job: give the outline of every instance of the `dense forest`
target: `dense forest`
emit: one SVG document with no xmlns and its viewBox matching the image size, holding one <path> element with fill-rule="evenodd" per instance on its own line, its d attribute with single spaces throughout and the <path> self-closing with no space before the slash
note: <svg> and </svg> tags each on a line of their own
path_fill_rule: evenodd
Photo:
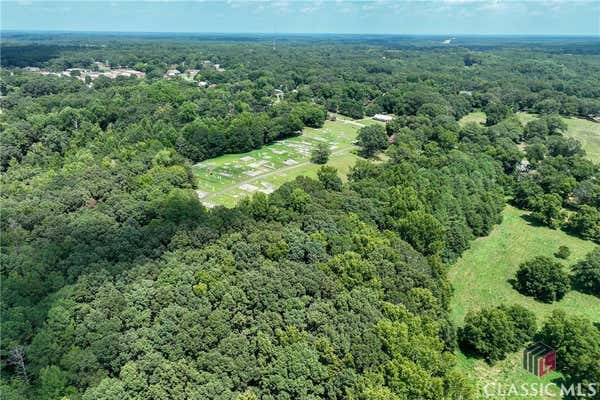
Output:
<svg viewBox="0 0 600 400">
<path fill-rule="evenodd" d="M 527 310 L 511 305 L 471 313 L 461 331 L 449 319 L 450 286 L 446 271 L 475 238 L 487 235 L 499 221 L 506 202 L 527 210 L 538 223 L 600 244 L 600 167 L 587 159 L 580 143 L 565 136 L 563 117 L 595 119 L 600 115 L 600 48 L 597 41 L 462 39 L 449 46 L 428 39 L 333 37 L 301 38 L 192 37 L 58 36 L 50 43 L 41 37 L 14 34 L 2 40 L 1 101 L 1 268 L 2 290 L 1 392 L 4 399 L 443 399 L 476 398 L 475 390 L 455 368 L 457 346 L 466 346 L 492 362 L 536 337 L 572 356 L 558 367 L 568 381 L 599 380 L 600 332 L 590 321 L 556 313 L 537 331 Z M 233 208 L 204 209 L 197 197 L 192 164 L 224 154 L 245 152 L 302 132 L 303 127 L 320 127 L 331 113 L 356 118 L 384 112 L 396 116 L 384 129 L 361 129 L 358 140 L 363 156 L 343 182 L 335 168 L 321 167 L 317 179 L 298 177 L 269 195 L 258 193 Z M 37 73 L 32 66 L 56 73 L 71 68 L 92 68 L 97 62 L 143 71 L 146 77 L 82 79 Z M 572 288 L 600 297 L 600 265 L 597 251 L 578 265 Z M 475 109 L 486 112 L 486 124 L 457 122 Z M 169 69 L 194 69 L 193 79 L 164 77 Z M 523 110 L 539 117 L 523 125 L 514 114 Z M 384 155 L 375 161 L 370 158 L 384 148 Z"/>
</svg>

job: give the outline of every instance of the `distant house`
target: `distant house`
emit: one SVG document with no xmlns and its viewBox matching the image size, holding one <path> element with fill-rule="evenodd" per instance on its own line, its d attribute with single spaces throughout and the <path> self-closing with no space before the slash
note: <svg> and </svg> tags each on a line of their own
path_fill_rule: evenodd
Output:
<svg viewBox="0 0 600 400">
<path fill-rule="evenodd" d="M 199 81 L 198 84 L 198 86 L 203 87 L 204 87 L 208 86 L 208 82 L 206 81 Z"/>
<path fill-rule="evenodd" d="M 458 93 L 461 95 L 463 95 L 472 96 L 472 92 L 471 91 L 463 90 L 462 90 Z"/>
<path fill-rule="evenodd" d="M 373 117 L 374 120 L 382 122 L 389 122 L 393 120 L 393 116 L 384 114 L 375 114 Z"/>
<path fill-rule="evenodd" d="M 175 77 L 181 74 L 181 72 L 179 70 L 175 69 L 170 69 L 166 71 L 165 77 Z"/>
<path fill-rule="evenodd" d="M 121 68 L 112 70 L 108 73 L 106 73 L 102 74 L 112 79 L 116 78 L 120 76 L 129 77 L 134 76 L 138 78 L 141 78 L 145 76 L 144 72 L 131 69 Z"/>
</svg>

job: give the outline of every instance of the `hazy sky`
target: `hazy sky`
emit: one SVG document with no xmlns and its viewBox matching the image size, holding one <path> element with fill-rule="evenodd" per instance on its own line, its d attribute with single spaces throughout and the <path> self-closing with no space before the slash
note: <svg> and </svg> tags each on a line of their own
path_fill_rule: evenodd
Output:
<svg viewBox="0 0 600 400">
<path fill-rule="evenodd" d="M 37 30 L 177 32 L 228 32 L 297 33 L 377 33 L 400 34 L 551 34 L 600 35 L 600 0 L 550 0 L 544 1 L 518 0 L 455 0 L 421 1 L 382 0 L 376 1 L 305 0 L 269 1 L 226 0 L 220 1 L 73 1 L 0 0 L 2 29 Z"/>
</svg>

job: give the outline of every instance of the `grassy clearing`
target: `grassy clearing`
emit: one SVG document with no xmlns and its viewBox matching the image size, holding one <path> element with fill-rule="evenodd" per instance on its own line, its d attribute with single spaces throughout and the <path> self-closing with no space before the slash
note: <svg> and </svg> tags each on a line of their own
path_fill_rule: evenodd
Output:
<svg viewBox="0 0 600 400">
<path fill-rule="evenodd" d="M 526 220 L 527 213 L 507 205 L 503 213 L 504 219 L 487 237 L 477 239 L 450 270 L 449 277 L 455 290 L 452 300 L 451 316 L 457 327 L 461 325 L 468 310 L 505 303 L 522 305 L 535 313 L 540 325 L 553 309 L 561 309 L 570 314 L 584 316 L 595 322 L 600 322 L 600 299 L 574 291 L 569 292 L 561 301 L 553 304 L 540 303 L 515 291 L 507 280 L 513 278 L 520 263 L 535 256 L 544 255 L 552 257 L 560 245 L 568 246 L 572 253 L 565 265 L 569 267 L 594 248 L 595 244 L 568 235 L 561 231 L 533 225 Z M 516 383 L 548 383 L 561 376 L 557 373 L 552 373 L 540 379 L 521 368 L 521 354 L 518 352 L 491 366 L 479 359 L 470 357 L 458 351 L 458 369 L 465 373 L 479 391 L 488 382 Z"/>
<path fill-rule="evenodd" d="M 469 122 L 474 122 L 482 124 L 484 124 L 486 120 L 486 116 L 484 112 L 480 111 L 477 111 L 470 113 L 463 117 L 459 122 L 462 126 L 463 125 Z"/>
<path fill-rule="evenodd" d="M 514 384 L 518 387 L 523 384 L 545 385 L 559 380 L 563 375 L 555 371 L 548 374 L 540 378 L 522 368 L 522 353 L 518 352 L 511 354 L 505 359 L 498 362 L 491 366 L 481 360 L 468 357 L 459 352 L 457 359 L 457 368 L 466 375 L 467 379 L 473 384 L 478 393 L 477 399 L 488 399 L 521 400 L 527 398 L 522 396 L 488 396 L 484 389 L 487 384 L 494 383 L 506 389 L 509 385 Z M 537 400 L 541 399 L 555 399 L 558 397 L 538 396 L 528 397 Z M 489 386 L 487 390 L 493 394 L 494 386 Z"/>
<path fill-rule="evenodd" d="M 379 121 L 369 118 L 366 118 L 358 120 L 355 121 L 365 125 L 377 125 L 384 126 L 385 128 L 386 123 L 381 121 Z"/>
<path fill-rule="evenodd" d="M 563 121 L 567 124 L 568 128 L 565 135 L 579 140 L 582 144 L 587 154 L 587 158 L 596 163 L 600 163 L 600 124 L 587 120 L 573 117 L 569 118 L 563 117 Z M 481 111 L 475 111 L 465 116 L 459 121 L 461 125 L 471 122 L 476 122 L 481 124 L 485 124 L 485 113 Z M 517 116 L 523 125 L 532 120 L 537 119 L 537 115 L 524 112 L 518 112 Z"/>
<path fill-rule="evenodd" d="M 539 321 L 543 321 L 553 309 L 560 308 L 571 314 L 578 314 L 600 323 L 600 299 L 574 291 L 569 292 L 561 301 L 551 304 L 541 303 L 514 290 L 508 280 L 514 277 L 520 263 L 536 256 L 544 255 L 552 257 L 560 245 L 567 245 L 571 250 L 571 255 L 565 264 L 570 265 L 581 259 L 596 246 L 590 241 L 586 241 L 569 235 L 561 231 L 531 224 L 526 219 L 528 213 L 517 209 L 508 205 L 503 213 L 504 219 L 487 237 L 477 239 L 451 269 L 449 276 L 455 288 L 452 307 L 452 318 L 460 326 L 468 310 L 502 303 L 513 304 L 521 304 L 536 313 Z"/>
<path fill-rule="evenodd" d="M 198 179 L 198 193 L 205 205 L 210 206 L 218 205 L 233 206 L 244 196 L 258 191 L 270 193 L 282 184 L 300 175 L 315 176 L 319 166 L 309 162 L 311 150 L 320 142 L 328 143 L 332 152 L 328 164 L 337 168 L 341 175 L 345 176 L 358 157 L 355 153 L 356 148 L 353 144 L 360 125 L 339 121 L 326 121 L 324 127 L 317 129 L 305 128 L 301 136 L 286 139 L 244 154 L 231 154 L 204 161 L 193 167 Z"/>
<path fill-rule="evenodd" d="M 600 163 L 600 124 L 587 120 L 575 118 L 564 119 L 568 126 L 568 130 L 565 136 L 573 137 L 579 140 L 582 144 L 586 152 L 586 157 L 593 161 L 593 162 Z"/>
<path fill-rule="evenodd" d="M 563 121 L 567 124 L 568 129 L 565 135 L 579 140 L 586 152 L 586 157 L 592 161 L 597 163 L 600 162 L 600 124 L 587 120 L 573 117 L 569 118 L 562 117 Z M 521 112 L 516 114 L 521 122 L 521 123 L 525 124 L 530 121 L 536 119 L 537 115 Z"/>
<path fill-rule="evenodd" d="M 580 141 L 586 153 L 586 157 L 592 161 L 598 163 L 600 162 L 600 124 L 598 123 L 576 117 L 566 118 L 562 117 L 563 121 L 567 124 L 568 129 L 565 135 L 576 139 Z M 524 124 L 538 117 L 536 116 L 537 115 L 521 112 L 516 114 L 520 121 Z"/>
<path fill-rule="evenodd" d="M 505 303 L 522 305 L 535 313 L 540 325 L 554 309 L 561 309 L 570 314 L 578 314 L 596 322 L 600 322 L 600 299 L 574 291 L 569 292 L 561 301 L 553 304 L 541 303 L 519 293 L 510 286 L 509 279 L 514 277 L 520 263 L 538 255 L 552 256 L 561 244 L 568 246 L 572 254 L 564 264 L 568 268 L 594 248 L 594 244 L 569 235 L 561 231 L 531 224 L 527 220 L 527 213 L 507 205 L 503 213 L 504 217 L 502 224 L 496 226 L 489 236 L 477 239 L 450 270 L 449 277 L 455 289 L 451 306 L 451 317 L 457 326 L 461 326 L 468 310 Z M 484 398 L 483 387 L 490 382 L 499 382 L 503 384 L 517 384 L 528 383 L 547 384 L 561 377 L 556 371 L 540 379 L 521 368 L 521 352 L 513 353 L 505 359 L 491 366 L 479 359 L 470 357 L 459 351 L 457 355 L 457 368 L 466 375 L 479 391 L 480 397 Z M 600 125 L 586 120 L 575 118 L 563 118 L 569 128 L 565 136 L 573 137 L 581 141 L 587 153 L 588 158 L 596 162 L 600 162 Z M 479 110 L 466 116 L 459 121 L 463 125 L 468 122 L 485 123 L 485 114 Z M 517 113 L 519 120 L 524 124 L 538 117 L 534 114 Z M 512 399 L 517 397 L 506 396 L 502 399 Z"/>
</svg>

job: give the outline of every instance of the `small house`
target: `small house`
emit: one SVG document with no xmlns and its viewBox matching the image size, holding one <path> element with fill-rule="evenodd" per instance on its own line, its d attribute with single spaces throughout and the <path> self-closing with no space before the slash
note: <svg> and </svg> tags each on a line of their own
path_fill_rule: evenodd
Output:
<svg viewBox="0 0 600 400">
<path fill-rule="evenodd" d="M 383 114 L 375 114 L 373 117 L 374 120 L 382 122 L 387 122 L 385 123 L 392 121 L 393 117 L 394 116 Z"/>
</svg>

